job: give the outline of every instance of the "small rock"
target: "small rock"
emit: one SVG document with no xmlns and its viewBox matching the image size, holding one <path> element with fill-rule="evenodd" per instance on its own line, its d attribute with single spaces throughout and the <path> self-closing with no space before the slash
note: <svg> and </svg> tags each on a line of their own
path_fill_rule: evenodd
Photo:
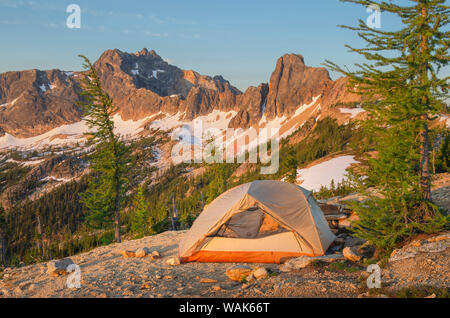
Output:
<svg viewBox="0 0 450 318">
<path fill-rule="evenodd" d="M 175 277 L 171 275 L 167 275 L 163 277 L 163 279 L 170 280 L 174 279 Z"/>
<path fill-rule="evenodd" d="M 141 248 L 137 249 L 135 253 L 135 257 L 140 258 L 146 257 L 148 253 L 146 248 Z"/>
<path fill-rule="evenodd" d="M 135 254 L 135 252 L 131 251 L 123 250 L 119 252 L 121 253 L 119 254 L 123 255 L 124 258 L 129 258 L 137 256 Z"/>
<path fill-rule="evenodd" d="M 141 289 L 141 290 L 148 289 L 151 287 L 149 284 L 146 283 L 142 284 Z"/>
<path fill-rule="evenodd" d="M 253 291 L 258 294 L 263 295 L 264 293 L 258 289 L 256 288 L 254 288 Z"/>
<path fill-rule="evenodd" d="M 268 276 L 268 273 L 266 269 L 261 267 L 255 269 L 252 274 L 256 279 L 260 279 L 264 278 Z"/>
<path fill-rule="evenodd" d="M 153 259 L 157 259 L 161 258 L 161 256 L 159 252 L 157 251 L 153 251 L 152 254 L 151 253 Z"/>
<path fill-rule="evenodd" d="M 245 281 L 250 282 L 254 280 L 255 280 L 255 278 L 253 274 L 254 273 L 251 274 L 245 278 Z"/>
<path fill-rule="evenodd" d="M 179 258 L 169 258 L 166 262 L 167 265 L 171 266 L 175 266 L 180 265 L 180 261 Z"/>
<path fill-rule="evenodd" d="M 217 283 L 217 280 L 206 278 L 201 278 L 199 282 L 202 283 Z"/>
<path fill-rule="evenodd" d="M 67 273 L 67 269 L 69 266 L 74 264 L 74 262 L 69 258 L 64 258 L 66 259 L 57 260 L 53 260 L 47 263 L 47 273 L 52 276 L 57 276 L 66 275 Z"/>
<path fill-rule="evenodd" d="M 425 297 L 426 298 L 436 298 L 436 294 L 434 292 L 433 294 Z"/>
<path fill-rule="evenodd" d="M 241 265 L 236 265 L 226 270 L 226 273 L 227 277 L 234 281 L 241 281 L 250 275 L 254 271 L 249 266 Z"/>
<path fill-rule="evenodd" d="M 211 288 L 215 291 L 220 291 L 221 290 L 221 286 L 217 285 L 216 285 Z"/>
<path fill-rule="evenodd" d="M 343 249 L 343 254 L 346 259 L 352 262 L 357 262 L 361 260 L 362 256 L 358 254 L 357 250 L 353 247 L 347 247 Z"/>
</svg>

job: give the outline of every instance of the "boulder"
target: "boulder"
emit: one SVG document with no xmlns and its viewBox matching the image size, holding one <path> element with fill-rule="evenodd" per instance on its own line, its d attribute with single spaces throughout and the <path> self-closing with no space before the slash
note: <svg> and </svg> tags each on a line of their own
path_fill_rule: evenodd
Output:
<svg viewBox="0 0 450 318">
<path fill-rule="evenodd" d="M 243 265 L 236 265 L 226 270 L 226 273 L 227 277 L 234 281 L 236 281 L 240 282 L 251 274 L 252 274 L 253 270 L 251 267 Z"/>
<path fill-rule="evenodd" d="M 336 204 L 332 204 L 324 203 L 319 202 L 319 206 L 323 212 L 325 216 L 326 217 L 330 215 L 337 215 L 342 213 L 343 209 L 340 205 Z"/>
<path fill-rule="evenodd" d="M 357 262 L 361 260 L 362 258 L 362 256 L 358 253 L 356 248 L 352 247 L 345 247 L 343 251 L 344 258 L 352 262 Z"/>
<path fill-rule="evenodd" d="M 53 260 L 47 263 L 47 273 L 52 276 L 57 276 L 66 275 L 67 273 L 67 268 L 74 263 L 70 258 L 64 258 L 66 259 L 57 260 Z"/>
</svg>

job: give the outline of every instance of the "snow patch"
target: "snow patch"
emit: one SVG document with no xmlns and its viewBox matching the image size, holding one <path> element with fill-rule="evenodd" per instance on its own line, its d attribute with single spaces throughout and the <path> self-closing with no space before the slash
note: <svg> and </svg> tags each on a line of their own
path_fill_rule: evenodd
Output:
<svg viewBox="0 0 450 318">
<path fill-rule="evenodd" d="M 26 167 L 27 166 L 31 166 L 39 164 L 45 161 L 45 159 L 40 159 L 38 160 L 32 160 L 30 161 L 22 162 L 22 166 Z"/>
<path fill-rule="evenodd" d="M 84 120 L 76 123 L 65 125 L 55 128 L 43 134 L 37 136 L 26 138 L 18 138 L 7 133 L 4 136 L 0 137 L 0 149 L 9 148 L 19 148 L 30 149 L 39 148 L 45 146 L 61 146 L 75 143 L 85 139 L 84 133 L 92 131 Z M 115 128 L 115 132 L 124 137 L 133 136 L 137 134 L 143 130 L 143 125 L 151 116 L 136 121 L 130 120 L 124 121 L 120 115 L 116 113 L 113 117 Z M 62 138 L 57 138 L 58 134 L 64 137 Z"/>
<path fill-rule="evenodd" d="M 157 70 L 152 71 L 152 76 L 150 76 L 156 79 L 158 79 L 158 73 L 163 73 L 166 71 L 162 70 L 159 69 Z"/>
<path fill-rule="evenodd" d="M 151 116 L 143 118 L 137 121 L 129 120 L 124 121 L 120 115 L 116 113 L 113 117 L 114 124 L 115 128 L 115 133 L 119 134 L 122 136 L 131 136 L 135 135 L 139 133 L 143 130 L 143 126 L 144 124 Z"/>
<path fill-rule="evenodd" d="M 322 186 L 327 187 L 331 185 L 332 179 L 336 185 L 346 179 L 347 169 L 353 164 L 360 163 L 356 161 L 354 156 L 348 155 L 331 159 L 308 168 L 300 169 L 297 172 L 297 181 L 303 181 L 300 185 L 304 188 L 311 191 L 319 191 Z"/>
<path fill-rule="evenodd" d="M 58 182 L 62 182 L 66 183 L 71 181 L 75 178 L 57 178 L 52 176 L 48 176 L 40 180 L 43 181 L 47 181 L 45 182 L 51 181 Z"/>
<path fill-rule="evenodd" d="M 362 108 L 358 107 L 359 108 L 351 108 L 353 109 L 345 108 L 339 108 L 341 113 L 350 114 L 351 114 L 351 118 L 355 118 L 359 113 L 363 113 L 366 111 Z"/>
<path fill-rule="evenodd" d="M 0 137 L 0 149 L 7 148 L 37 148 L 41 147 L 45 145 L 59 145 L 66 144 L 71 142 L 75 142 L 84 137 L 82 133 L 89 131 L 89 129 L 84 121 L 81 121 L 73 124 L 64 125 L 53 129 L 43 134 L 37 136 L 26 138 L 18 138 L 7 133 L 6 132 L 4 136 Z M 57 138 L 51 138 L 57 135 L 64 135 L 68 138 L 63 139 Z"/>
<path fill-rule="evenodd" d="M 12 101 L 8 103 L 1 104 L 0 107 L 5 107 L 9 105 L 11 105 L 11 106 L 15 104 L 20 97 L 17 98 Z"/>
</svg>

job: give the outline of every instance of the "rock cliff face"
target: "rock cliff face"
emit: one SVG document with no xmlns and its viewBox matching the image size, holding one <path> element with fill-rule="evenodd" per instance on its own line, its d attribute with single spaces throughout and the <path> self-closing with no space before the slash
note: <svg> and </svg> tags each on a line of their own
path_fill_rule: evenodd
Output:
<svg viewBox="0 0 450 318">
<path fill-rule="evenodd" d="M 19 72 L 9 72 L 0 74 L 0 136 L 6 132 L 17 137 L 28 137 L 41 134 L 53 128 L 69 122 L 74 122 L 79 120 L 81 116 L 81 110 L 77 107 L 76 102 L 80 100 L 79 93 L 80 91 L 71 73 L 65 72 L 58 70 L 43 71 L 35 70 L 30 70 Z"/>
<path fill-rule="evenodd" d="M 264 114 L 266 109 L 267 97 L 269 90 L 269 86 L 266 84 L 262 84 L 256 88 L 257 87 L 249 87 L 245 93 L 238 96 L 237 100 L 237 104 L 240 109 L 237 114 L 230 122 L 229 127 L 232 128 L 246 128 L 253 125 L 258 123 Z"/>
<path fill-rule="evenodd" d="M 185 114 L 185 118 L 192 119 L 199 115 L 204 115 L 215 109 L 231 109 L 235 106 L 236 96 L 241 93 L 220 76 L 212 78 L 208 76 L 201 75 L 193 71 L 184 71 L 166 62 L 154 51 L 143 50 L 134 54 L 122 52 L 116 49 L 106 51 L 95 64 L 105 89 L 110 95 L 118 107 L 123 119 L 127 120 L 131 119 L 136 120 L 160 112 L 171 114 L 181 112 Z"/>
<path fill-rule="evenodd" d="M 280 58 L 277 63 L 275 70 L 270 79 L 266 110 L 266 115 L 269 120 L 278 116 L 289 115 L 293 113 L 299 106 L 311 103 L 314 98 L 324 93 L 333 83 L 329 76 L 328 71 L 323 68 L 315 68 L 307 67 L 304 63 L 304 59 L 301 55 L 289 54 Z"/>
<path fill-rule="evenodd" d="M 301 106 L 312 102 L 315 97 L 321 96 L 319 102 L 323 110 L 332 105 L 359 101 L 360 97 L 348 91 L 346 87 L 347 82 L 345 78 L 332 82 L 326 69 L 306 66 L 302 55 L 286 54 L 278 60 L 269 84 L 262 84 L 257 87 L 249 87 L 245 93 L 241 92 L 221 76 L 209 77 L 190 70 L 183 70 L 164 61 L 156 52 L 145 49 L 135 53 L 128 53 L 115 49 L 105 51 L 94 64 L 98 70 L 103 86 L 115 103 L 123 120 L 138 120 L 161 112 L 170 115 L 180 113 L 183 120 L 192 120 L 198 116 L 210 114 L 213 110 L 227 111 L 234 110 L 237 114 L 231 119 L 229 126 L 235 128 L 247 128 L 257 124 L 264 115 L 268 120 L 284 116 L 288 118 Z M 83 113 L 76 103 L 81 100 L 78 80 L 82 74 L 57 70 L 45 71 L 29 70 L 20 72 L 9 72 L 0 74 L 0 137 L 6 133 L 21 138 L 39 135 L 59 126 L 80 121 Z"/>
</svg>

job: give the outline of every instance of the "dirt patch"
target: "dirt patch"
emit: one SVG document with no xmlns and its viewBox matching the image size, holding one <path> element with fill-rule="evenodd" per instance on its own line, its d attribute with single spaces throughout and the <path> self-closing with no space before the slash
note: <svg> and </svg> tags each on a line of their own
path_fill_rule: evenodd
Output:
<svg viewBox="0 0 450 318">
<path fill-rule="evenodd" d="M 365 273 L 363 266 L 355 266 L 355 271 L 345 271 L 336 266 L 316 264 L 301 270 L 290 272 L 281 272 L 279 264 L 245 264 L 252 267 L 264 266 L 269 273 L 268 277 L 250 282 L 233 282 L 226 275 L 226 270 L 236 264 L 224 263 L 193 263 L 171 266 L 165 264 L 168 259 L 176 256 L 179 242 L 186 231 L 166 232 L 158 235 L 97 248 L 89 252 L 70 257 L 79 266 L 81 274 L 81 289 L 67 289 L 67 276 L 53 277 L 46 272 L 47 264 L 43 263 L 20 268 L 10 269 L 0 273 L 0 297 L 79 297 L 86 298 L 97 297 L 128 298 L 145 297 L 149 298 L 160 297 L 208 297 L 212 298 L 255 297 L 259 298 L 284 297 L 360 297 L 361 274 Z M 450 286 L 448 270 L 450 266 L 449 249 L 436 253 L 421 253 L 412 258 L 403 259 L 388 265 L 382 275 L 383 283 L 388 284 L 392 290 L 406 286 L 421 285 Z M 145 247 L 150 251 L 159 251 L 162 258 L 154 260 L 150 257 L 138 258 L 124 258 L 119 252 L 123 250 L 135 250 Z"/>
</svg>

